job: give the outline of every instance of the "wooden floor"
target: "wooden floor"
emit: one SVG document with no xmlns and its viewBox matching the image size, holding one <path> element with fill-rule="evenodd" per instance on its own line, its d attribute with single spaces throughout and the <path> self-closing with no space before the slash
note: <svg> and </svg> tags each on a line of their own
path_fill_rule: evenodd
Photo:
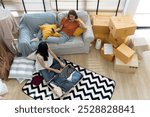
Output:
<svg viewBox="0 0 150 117">
<path fill-rule="evenodd" d="M 101 74 L 108 77 L 112 79 L 116 82 L 116 85 L 113 96 L 112 95 L 112 100 L 146 100 L 150 99 L 150 92 L 149 94 L 150 86 L 150 76 L 148 76 L 142 60 L 139 61 L 139 67 L 136 72 L 137 73 L 131 74 L 115 72 L 113 69 L 113 62 L 109 62 L 105 60 L 100 56 L 99 51 L 94 48 L 94 46 L 91 46 L 91 50 L 90 50 L 89 54 L 66 55 L 62 57 L 73 62 L 80 65 L 81 66 L 93 71 L 99 74 Z M 21 89 L 25 82 L 24 82 L 21 84 L 17 83 L 19 82 L 15 80 L 8 80 L 6 83 L 8 87 L 9 92 L 8 93 L 4 95 L 4 99 L 15 100 L 25 100 L 32 99 L 23 93 Z"/>
</svg>

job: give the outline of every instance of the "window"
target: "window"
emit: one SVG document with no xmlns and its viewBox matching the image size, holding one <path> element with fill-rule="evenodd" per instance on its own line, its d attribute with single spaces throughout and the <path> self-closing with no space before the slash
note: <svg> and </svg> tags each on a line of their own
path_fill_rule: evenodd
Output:
<svg viewBox="0 0 150 117">
<path fill-rule="evenodd" d="M 28 12 L 29 11 L 43 11 L 44 10 L 43 5 L 43 4 L 42 0 L 24 0 L 25 6 Z M 22 5 L 22 0 L 3 0 L 6 10 L 7 9 L 11 11 L 24 11 L 23 4 Z M 47 9 L 50 9 L 50 0 L 44 0 L 45 2 L 45 6 L 46 4 Z"/>
<path fill-rule="evenodd" d="M 103 11 L 108 12 L 106 11 L 113 12 L 116 10 L 117 6 L 119 0 L 100 0 L 99 8 L 99 12 Z M 98 0 L 78 0 L 78 9 L 80 10 L 95 11 L 96 11 L 97 4 Z M 44 9 L 43 10 L 43 5 L 42 0 L 24 0 L 27 11 L 43 11 Z M 24 11 L 22 3 L 22 0 L 3 0 L 4 2 L 5 7 L 10 10 L 13 11 Z M 58 1 L 58 10 L 63 10 L 76 9 L 76 2 L 77 0 L 57 0 Z M 43 0 L 45 1 L 46 9 L 47 11 L 52 10 L 56 10 L 56 4 L 55 2 L 56 0 Z M 123 11 L 126 1 L 127 0 L 121 0 L 120 4 L 119 11 Z"/>
<path fill-rule="evenodd" d="M 148 0 L 140 0 L 138 5 L 137 8 L 134 18 L 136 22 L 139 27 L 150 27 L 150 11 L 149 4 Z"/>
<path fill-rule="evenodd" d="M 118 1 L 119 0 L 100 0 L 99 7 L 99 11 L 115 11 L 117 7 Z M 90 11 L 95 11 L 96 9 L 98 0 L 78 0 L 78 10 L 79 9 Z M 58 4 L 60 10 L 76 9 L 76 2 L 77 0 L 57 0 L 59 1 Z M 120 4 L 120 6 L 119 10 L 122 11 L 124 7 L 125 3 L 125 0 L 122 0 Z M 52 5 L 52 9 L 55 9 L 55 0 L 51 0 Z"/>
</svg>

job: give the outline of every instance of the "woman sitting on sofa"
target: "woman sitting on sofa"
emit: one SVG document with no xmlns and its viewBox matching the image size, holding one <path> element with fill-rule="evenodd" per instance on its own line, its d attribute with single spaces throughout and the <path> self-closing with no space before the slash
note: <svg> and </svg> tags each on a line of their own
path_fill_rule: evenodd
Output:
<svg viewBox="0 0 150 117">
<path fill-rule="evenodd" d="M 56 44 L 64 43 L 70 39 L 72 39 L 70 38 L 74 35 L 73 34 L 78 27 L 82 28 L 84 31 L 86 28 L 86 27 L 83 21 L 79 18 L 78 18 L 77 14 L 75 10 L 70 10 L 68 13 L 67 17 L 65 17 L 62 19 L 60 27 L 52 31 L 56 32 L 55 31 L 60 33 L 61 36 L 59 37 L 49 36 L 46 40 L 46 42 L 51 43 L 58 43 Z"/>
</svg>

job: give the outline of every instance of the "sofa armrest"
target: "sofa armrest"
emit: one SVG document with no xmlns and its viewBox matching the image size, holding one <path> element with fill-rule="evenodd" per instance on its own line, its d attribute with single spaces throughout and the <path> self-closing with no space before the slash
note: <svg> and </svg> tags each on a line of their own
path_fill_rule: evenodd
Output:
<svg viewBox="0 0 150 117">
<path fill-rule="evenodd" d="M 19 34 L 19 38 L 18 42 L 19 40 L 18 44 L 19 50 L 22 54 L 22 56 L 27 56 L 29 54 L 33 51 L 30 43 L 32 38 L 32 34 L 31 33 L 27 27 L 22 25 L 21 27 L 20 25 Z"/>
<path fill-rule="evenodd" d="M 89 17 L 86 23 L 87 28 L 85 32 L 83 33 L 82 37 L 84 42 L 86 43 L 90 43 L 94 40 L 94 36 L 92 27 L 91 22 Z"/>
</svg>

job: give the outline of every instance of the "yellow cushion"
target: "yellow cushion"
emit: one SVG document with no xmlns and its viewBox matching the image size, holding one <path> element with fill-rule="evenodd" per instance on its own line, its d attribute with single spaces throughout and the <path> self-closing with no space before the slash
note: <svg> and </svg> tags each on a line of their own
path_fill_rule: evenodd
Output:
<svg viewBox="0 0 150 117">
<path fill-rule="evenodd" d="M 80 36 L 85 30 L 85 29 L 78 27 L 73 34 L 75 37 Z"/>
<path fill-rule="evenodd" d="M 57 28 L 57 25 L 55 24 L 43 24 L 45 25 L 41 25 L 40 28 L 41 31 L 43 36 L 43 39 L 47 39 L 49 36 L 53 36 L 58 37 L 61 35 L 57 32 L 53 33 L 55 32 L 52 32 L 52 28 L 55 29 Z"/>
</svg>

